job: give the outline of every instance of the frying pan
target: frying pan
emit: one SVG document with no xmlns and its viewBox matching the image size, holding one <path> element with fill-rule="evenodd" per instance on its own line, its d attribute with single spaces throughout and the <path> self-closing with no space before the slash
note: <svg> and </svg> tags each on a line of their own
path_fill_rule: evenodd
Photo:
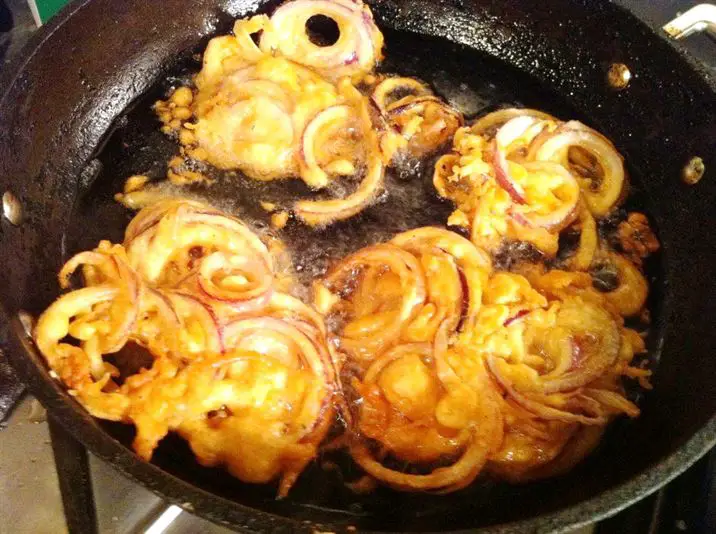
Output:
<svg viewBox="0 0 716 534">
<path fill-rule="evenodd" d="M 0 188 L 6 208 L 0 231 L 2 321 L 9 325 L 6 352 L 51 416 L 96 455 L 167 500 L 218 523 L 249 531 L 344 531 L 348 529 L 394 531 L 559 532 L 609 515 L 650 493 L 687 468 L 716 442 L 716 330 L 716 233 L 713 228 L 716 187 L 716 83 L 676 47 L 613 2 L 588 0 L 557 0 L 536 3 L 529 0 L 378 0 L 370 2 L 380 26 L 386 31 L 388 55 L 397 57 L 395 68 L 427 80 L 450 99 L 469 103 L 473 114 L 501 104 L 527 104 L 588 122 L 611 138 L 629 162 L 638 205 L 653 217 L 664 249 L 651 267 L 654 326 L 648 348 L 656 366 L 655 389 L 640 400 L 644 414 L 635 421 L 616 421 L 597 452 L 565 477 L 517 487 L 481 481 L 466 491 L 447 496 L 401 494 L 382 489 L 366 497 L 353 496 L 317 467 L 310 468 L 287 500 L 275 501 L 272 488 L 245 485 L 218 470 L 200 468 L 180 440 L 165 439 L 151 464 L 140 461 L 128 447 L 132 429 L 92 419 L 52 377 L 28 337 L 24 312 L 36 315 L 58 295 L 55 274 L 66 257 L 101 236 L 118 239 L 130 215 L 110 199 L 128 173 L 151 165 L 168 141 L 152 137 L 156 127 L 148 118 L 148 98 L 165 89 L 166 76 L 185 77 L 194 67 L 191 53 L 200 51 L 210 35 L 229 30 L 232 18 L 273 8 L 277 2 L 257 0 L 161 0 L 76 0 L 41 31 L 14 63 L 0 88 Z M 364 216 L 365 226 L 351 222 L 323 233 L 325 242 L 348 239 L 362 227 L 380 228 L 380 205 Z M 707 172 L 695 186 L 680 180 L 684 166 L 694 157 L 702 157 Z M 625 64 L 633 75 L 627 87 L 617 91 L 606 79 L 613 64 Z M 409 212 L 410 203 L 393 207 Z"/>
</svg>

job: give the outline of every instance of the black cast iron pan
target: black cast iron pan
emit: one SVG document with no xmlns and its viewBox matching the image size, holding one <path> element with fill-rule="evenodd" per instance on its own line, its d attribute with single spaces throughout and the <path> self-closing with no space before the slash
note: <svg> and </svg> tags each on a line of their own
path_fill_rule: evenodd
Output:
<svg viewBox="0 0 716 534">
<path fill-rule="evenodd" d="M 1 221 L 0 237 L 2 320 L 11 326 L 7 352 L 50 414 L 94 453 L 163 497 L 213 521 L 248 531 L 343 531 L 349 528 L 384 531 L 558 532 L 605 517 L 643 497 L 684 470 L 716 442 L 716 333 L 711 322 L 716 315 L 716 236 L 713 230 L 716 176 L 716 83 L 676 48 L 613 2 L 599 1 L 376 0 L 370 4 L 386 35 L 390 68 L 428 80 L 442 94 L 475 114 L 501 104 L 525 104 L 586 121 L 609 136 L 628 159 L 637 191 L 633 203 L 653 216 L 664 250 L 651 268 L 655 324 L 648 347 L 658 364 L 654 391 L 640 399 L 644 414 L 635 421 L 615 424 L 596 453 L 566 477 L 519 487 L 482 483 L 453 496 L 402 494 L 382 490 L 360 499 L 343 490 L 340 482 L 314 468 L 308 471 L 287 500 L 273 500 L 274 488 L 244 485 L 220 471 L 200 468 L 180 440 L 166 439 L 150 464 L 142 462 L 125 446 L 131 439 L 130 428 L 94 421 L 50 376 L 17 317 L 20 310 L 38 314 L 57 294 L 55 274 L 67 255 L 95 244 L 99 236 L 118 239 L 130 215 L 111 199 L 129 173 L 157 170 L 171 153 L 172 144 L 158 135 L 148 109 L 150 100 L 198 67 L 191 55 L 201 49 L 210 35 L 229 30 L 232 18 L 272 8 L 276 3 L 253 0 L 162 0 L 76 0 L 38 34 L 2 81 L 0 107 L 0 193 L 10 191 L 18 201 L 24 217 Z M 408 185 L 396 178 L 397 192 L 415 188 L 411 203 L 403 195 L 315 238 L 320 243 L 351 243 L 352 248 L 401 228 L 444 216 L 419 179 Z M 606 72 L 613 63 L 625 63 L 634 75 L 627 89 L 616 91 L 606 83 Z M 697 185 L 688 186 L 679 179 L 683 167 L 694 155 L 703 158 L 707 173 Z M 227 184 L 201 194 L 221 205 L 253 191 Z"/>
</svg>

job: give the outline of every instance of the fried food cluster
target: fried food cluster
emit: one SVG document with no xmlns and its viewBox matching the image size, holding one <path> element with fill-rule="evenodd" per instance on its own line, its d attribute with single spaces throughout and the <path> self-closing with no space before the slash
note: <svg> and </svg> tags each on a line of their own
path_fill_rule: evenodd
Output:
<svg viewBox="0 0 716 534">
<path fill-rule="evenodd" d="M 584 231 L 594 234 L 597 230 L 591 219 L 606 216 L 622 198 L 627 182 L 623 159 L 608 139 L 594 130 L 576 121 L 563 122 L 538 110 L 510 108 L 491 113 L 479 119 L 471 126 L 459 130 L 455 136 L 453 153 L 442 156 L 435 168 L 434 185 L 441 196 L 454 201 L 457 207 L 448 224 L 469 228 L 472 242 L 493 252 L 507 239 L 529 242 L 547 256 L 556 256 L 560 232 L 579 220 Z M 586 242 L 582 254 L 588 254 Z M 594 240 L 591 236 L 585 236 L 585 241 Z"/>
<path fill-rule="evenodd" d="M 290 295 L 278 291 L 272 257 L 262 240 L 241 222 L 209 206 L 187 201 L 164 201 L 140 212 L 128 226 L 123 245 L 101 242 L 96 250 L 75 255 L 59 274 L 60 286 L 67 289 L 72 273 L 81 267 L 84 286 L 60 297 L 40 317 L 33 337 L 48 363 L 74 396 L 96 417 L 135 425 L 137 433 L 132 447 L 143 458 L 149 460 L 159 441 L 172 430 L 186 439 L 200 462 L 206 466 L 224 465 L 233 474 L 246 482 L 266 483 L 280 477 L 279 495 L 285 495 L 306 464 L 310 462 L 333 421 L 337 384 L 323 320 L 313 309 Z M 127 371 L 111 362 L 128 344 L 142 346 L 151 363 Z"/>
<path fill-rule="evenodd" d="M 630 366 L 634 355 L 645 351 L 642 337 L 624 326 L 622 313 L 606 296 L 593 288 L 589 274 L 531 268 L 522 274 L 493 270 L 489 256 L 469 241 L 448 230 L 428 227 L 401 233 L 390 242 L 366 248 L 343 260 L 315 288 L 315 302 L 320 312 L 327 316 L 343 359 L 339 364 L 344 385 L 360 401 L 352 406 L 350 431 L 350 455 L 373 477 L 398 489 L 452 491 L 469 485 L 483 469 L 513 481 L 545 476 L 571 467 L 591 450 L 608 421 L 621 412 L 635 418 L 640 410 L 624 396 L 619 377 L 625 373 L 644 372 Z M 406 465 L 423 468 L 421 474 L 395 468 Z"/>
<path fill-rule="evenodd" d="M 370 10 L 363 3 L 349 0 L 291 1 L 282 5 L 269 17 L 262 15 L 236 21 L 233 34 L 211 39 L 204 53 L 202 69 L 195 78 L 193 87 L 178 87 L 166 101 L 157 101 L 155 108 L 166 133 L 177 136 L 183 153 L 170 161 L 168 178 L 177 185 L 207 180 L 205 176 L 184 161 L 207 163 L 222 170 L 238 170 L 251 179 L 263 181 L 298 177 L 314 190 L 326 189 L 338 178 L 355 182 L 352 192 L 340 198 L 298 201 L 282 208 L 310 226 L 323 226 L 354 216 L 374 201 L 383 190 L 385 170 L 398 152 L 417 157 L 427 156 L 448 141 L 463 122 L 462 115 L 437 97 L 425 84 L 411 78 L 377 76 L 372 73 L 382 57 L 383 37 L 374 22 Z M 307 22 L 319 15 L 335 20 L 340 34 L 336 42 L 329 45 L 313 43 Z M 118 195 L 120 202 L 135 208 L 147 191 L 137 190 Z"/>
</svg>

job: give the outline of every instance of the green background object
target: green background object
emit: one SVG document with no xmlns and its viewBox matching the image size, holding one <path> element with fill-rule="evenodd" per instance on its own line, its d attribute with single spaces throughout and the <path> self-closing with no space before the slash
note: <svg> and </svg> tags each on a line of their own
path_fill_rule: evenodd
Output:
<svg viewBox="0 0 716 534">
<path fill-rule="evenodd" d="M 36 22 L 44 24 L 64 6 L 70 0 L 28 0 L 29 3 L 34 15 Z"/>
</svg>

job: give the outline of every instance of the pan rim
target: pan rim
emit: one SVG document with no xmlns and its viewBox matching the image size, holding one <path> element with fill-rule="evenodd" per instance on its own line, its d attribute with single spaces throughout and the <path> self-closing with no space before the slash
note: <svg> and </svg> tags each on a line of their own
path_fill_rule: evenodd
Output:
<svg viewBox="0 0 716 534">
<path fill-rule="evenodd" d="M 314 531 L 313 527 L 290 518 L 262 511 L 204 490 L 150 463 L 141 461 L 134 453 L 101 429 L 90 415 L 75 409 L 74 402 L 61 385 L 49 377 L 45 368 L 36 365 L 43 360 L 26 336 L 17 317 L 10 318 L 4 306 L 0 303 L 0 323 L 10 324 L 9 357 L 28 384 L 32 392 L 45 406 L 54 407 L 53 417 L 89 450 L 107 462 L 121 473 L 170 502 L 219 524 L 249 529 L 254 522 L 278 523 L 284 526 L 289 525 L 296 531 Z M 683 472 L 716 445 L 716 413 L 710 419 L 676 450 L 634 477 L 594 497 L 551 513 L 520 521 L 457 532 L 482 532 L 490 534 L 505 534 L 513 532 L 564 532 L 611 516 L 654 492 Z M 0 108 L 24 69 L 40 48 L 63 24 L 93 0 L 72 0 L 53 20 L 34 35 L 18 56 L 11 61 L 0 79 Z M 716 93 L 716 79 L 704 75 L 703 67 L 678 43 L 655 30 L 654 37 L 667 42 L 680 58 Z M 230 520 L 223 520 L 211 512 L 210 507 L 218 504 L 229 512 Z M 617 7 L 642 27 L 649 27 L 619 3 Z M 198 502 L 187 501 L 187 496 Z"/>
</svg>

